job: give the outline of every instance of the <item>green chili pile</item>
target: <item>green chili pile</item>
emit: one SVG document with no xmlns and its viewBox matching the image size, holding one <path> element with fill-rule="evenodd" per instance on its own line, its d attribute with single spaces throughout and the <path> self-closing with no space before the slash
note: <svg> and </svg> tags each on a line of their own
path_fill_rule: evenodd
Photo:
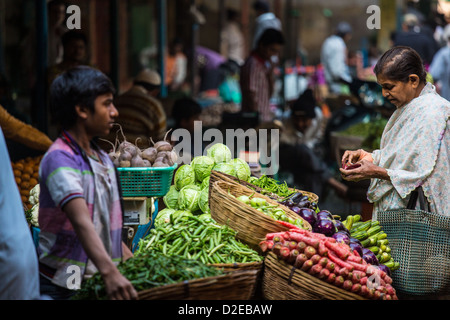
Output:
<svg viewBox="0 0 450 320">
<path fill-rule="evenodd" d="M 267 176 L 268 175 L 263 175 L 259 178 L 257 179 L 253 179 L 249 182 L 254 185 L 264 190 L 263 194 L 266 193 L 271 193 L 283 198 L 283 197 L 287 197 L 296 191 L 290 189 L 286 182 L 282 183 L 274 179 Z"/>
<path fill-rule="evenodd" d="M 198 260 L 206 264 L 259 262 L 264 259 L 255 251 L 235 238 L 237 232 L 225 225 L 217 225 L 213 219 L 201 219 L 196 216 L 184 216 L 179 219 L 170 222 L 151 230 L 150 234 L 140 241 L 137 249 L 134 255 L 138 255 L 149 250 L 163 253 L 169 255 L 181 256 L 188 259 Z"/>
<path fill-rule="evenodd" d="M 182 282 L 183 281 L 216 276 L 224 274 L 222 269 L 207 265 L 195 260 L 186 259 L 181 256 L 168 256 L 155 251 L 147 251 L 133 257 L 118 265 L 119 270 L 132 284 L 137 292 L 164 285 Z M 100 300 L 107 299 L 104 283 L 99 273 L 96 273 L 82 284 L 81 288 L 74 297 L 75 300 Z"/>
</svg>

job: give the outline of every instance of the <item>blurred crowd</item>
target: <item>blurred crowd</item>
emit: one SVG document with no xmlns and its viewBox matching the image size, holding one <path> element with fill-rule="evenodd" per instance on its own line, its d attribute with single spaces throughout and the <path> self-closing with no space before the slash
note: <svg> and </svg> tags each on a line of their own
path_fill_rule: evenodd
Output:
<svg viewBox="0 0 450 320">
<path fill-rule="evenodd" d="M 367 98 L 380 96 L 372 69 L 382 52 L 376 45 L 371 45 L 364 56 L 360 50 L 349 50 L 348 45 L 353 33 L 351 24 L 343 20 L 334 26 L 334 33 L 325 38 L 320 51 L 320 64 L 313 66 L 305 66 L 300 59 L 293 61 L 283 61 L 282 55 L 286 40 L 281 20 L 272 12 L 268 1 L 260 0 L 252 2 L 254 13 L 251 42 L 247 46 L 240 22 L 240 13 L 232 9 L 226 10 L 226 23 L 221 27 L 219 51 L 215 51 L 206 47 L 197 45 L 194 50 L 188 50 L 182 38 L 173 38 L 168 44 L 165 59 L 164 82 L 168 90 L 170 100 L 160 98 L 162 79 L 161 71 L 144 68 L 136 74 L 129 88 L 116 96 L 115 104 L 121 114 L 117 121 L 132 141 L 139 141 L 144 148 L 148 143 L 148 137 L 160 140 L 169 129 L 184 128 L 193 128 L 193 121 L 202 120 L 202 115 L 213 105 L 235 105 L 237 111 L 231 116 L 224 111 L 220 128 L 235 127 L 275 128 L 280 130 L 280 175 L 284 174 L 295 185 L 321 195 L 331 190 L 342 197 L 348 197 L 349 187 L 336 177 L 337 167 L 330 135 L 368 117 L 388 116 L 392 110 L 387 103 L 368 103 Z M 392 33 L 390 39 L 390 46 L 410 46 L 419 53 L 428 71 L 428 80 L 436 86 L 438 92 L 446 99 L 450 99 L 450 22 L 440 15 L 432 25 L 418 12 L 409 7 L 402 19 L 402 29 Z M 66 4 L 59 0 L 53 0 L 48 3 L 49 32 L 48 69 L 48 88 L 57 75 L 77 65 L 90 65 L 88 42 L 82 31 L 68 30 L 63 23 Z M 33 122 L 38 112 L 32 100 L 31 115 L 19 114 L 11 98 L 7 82 L 2 80 L 0 103 L 11 114 L 26 122 Z M 287 80 L 284 68 L 288 65 L 297 68 L 299 78 L 297 83 L 300 88 L 293 96 L 285 97 Z M 58 128 L 52 125 L 53 110 L 49 110 L 50 126 L 48 135 L 53 139 L 58 135 Z M 29 67 L 27 74 L 31 87 L 36 86 L 29 59 L 23 63 Z M 191 13 L 199 24 L 205 22 L 200 11 L 193 9 Z M 24 51 L 29 46 L 36 46 L 36 40 L 31 38 L 24 42 Z M 113 142 L 118 134 L 113 131 L 108 139 Z M 192 83 L 188 75 L 195 71 Z M 246 47 L 251 48 L 250 53 L 246 54 Z M 360 96 L 364 89 L 365 99 Z"/>
</svg>

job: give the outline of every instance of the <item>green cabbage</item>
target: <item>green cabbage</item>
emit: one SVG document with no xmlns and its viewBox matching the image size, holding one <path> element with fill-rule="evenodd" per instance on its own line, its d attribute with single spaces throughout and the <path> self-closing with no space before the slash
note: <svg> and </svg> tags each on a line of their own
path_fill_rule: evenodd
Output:
<svg viewBox="0 0 450 320">
<path fill-rule="evenodd" d="M 241 180 L 247 181 L 251 174 L 250 168 L 247 162 L 239 158 L 235 158 L 230 161 L 230 163 L 234 166 L 235 170 L 235 176 Z"/>
<path fill-rule="evenodd" d="M 187 210 L 191 212 L 194 212 L 200 209 L 199 207 L 200 189 L 198 186 L 193 185 L 189 185 L 182 188 L 179 193 L 178 201 L 178 205 L 179 209 L 183 210 Z"/>
<path fill-rule="evenodd" d="M 198 201 L 199 207 L 203 213 L 208 213 L 210 212 L 209 203 L 209 188 L 204 188 L 200 193 L 199 199 Z"/>
<path fill-rule="evenodd" d="M 163 201 L 167 208 L 174 209 L 178 209 L 178 201 L 179 191 L 177 190 L 175 185 L 171 185 L 173 186 L 170 186 L 169 190 L 165 196 L 163 197 Z"/>
<path fill-rule="evenodd" d="M 213 158 L 216 164 L 223 163 L 227 162 L 231 160 L 231 151 L 226 145 L 221 143 L 217 143 L 210 147 L 207 151 L 207 156 L 209 156 Z"/>
<path fill-rule="evenodd" d="M 209 188 L 210 176 L 209 176 L 204 179 L 203 180 L 201 184 L 201 189 L 203 190 L 205 188 Z"/>
<path fill-rule="evenodd" d="M 212 218 L 210 213 L 204 213 L 200 215 L 199 214 L 198 218 L 203 221 L 206 222 L 216 223 L 214 222 L 216 221 Z"/>
<path fill-rule="evenodd" d="M 186 220 L 188 219 L 187 216 L 193 216 L 192 212 L 191 212 L 187 210 L 176 210 L 176 211 L 172 213 L 172 219 L 174 220 L 178 218 L 182 220 Z"/>
<path fill-rule="evenodd" d="M 185 186 L 190 185 L 195 183 L 195 174 L 194 170 L 191 165 L 185 164 L 184 164 L 176 171 L 174 179 L 174 184 L 177 190 L 179 191 Z"/>
<path fill-rule="evenodd" d="M 236 174 L 235 167 L 230 163 L 219 163 L 214 166 L 212 170 L 218 171 L 221 172 L 234 176 L 236 176 Z"/>
<path fill-rule="evenodd" d="M 190 164 L 194 170 L 196 181 L 200 182 L 210 175 L 211 171 L 211 170 L 215 164 L 215 160 L 211 157 L 207 156 L 196 156 L 198 157 L 194 157 Z"/>
<path fill-rule="evenodd" d="M 175 209 L 165 208 L 158 213 L 156 218 L 155 219 L 154 226 L 157 227 L 158 227 L 166 223 L 170 223 L 170 219 L 172 214 L 177 211 Z"/>
</svg>

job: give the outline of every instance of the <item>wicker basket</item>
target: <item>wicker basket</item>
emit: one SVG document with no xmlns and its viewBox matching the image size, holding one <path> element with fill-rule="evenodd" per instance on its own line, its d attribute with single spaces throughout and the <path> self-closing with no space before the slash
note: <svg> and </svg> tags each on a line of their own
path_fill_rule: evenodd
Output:
<svg viewBox="0 0 450 320">
<path fill-rule="evenodd" d="M 250 189 L 235 182 L 217 181 L 210 186 L 209 198 L 209 202 L 211 213 L 211 217 L 220 224 L 227 225 L 234 230 L 237 231 L 236 238 L 244 242 L 252 248 L 260 252 L 259 244 L 265 237 L 267 233 L 286 231 L 289 229 L 275 221 L 274 219 L 255 209 L 237 200 L 234 196 L 246 195 L 251 196 L 255 191 Z M 257 196 L 263 198 L 271 205 L 277 205 L 285 211 L 286 215 L 294 219 L 303 219 L 286 207 L 263 195 Z M 311 226 L 307 221 L 303 220 L 303 224 L 306 229 L 311 230 Z"/>
<path fill-rule="evenodd" d="M 221 264 L 210 264 L 213 266 L 217 268 L 221 268 L 226 272 L 231 272 L 243 270 L 256 270 L 258 277 L 260 273 L 261 273 L 263 265 L 263 261 L 258 261 L 260 262 L 239 263 Z"/>
<path fill-rule="evenodd" d="M 286 263 L 278 258 L 274 253 L 269 252 L 265 259 L 264 263 L 265 267 L 262 282 L 263 298 L 269 300 L 366 300 L 364 297 L 347 291 L 343 289 L 323 281 Z"/>
<path fill-rule="evenodd" d="M 273 199 L 278 199 L 281 198 L 277 195 L 272 193 L 264 192 L 262 188 L 252 184 L 247 181 L 241 180 L 239 178 L 229 175 L 225 173 L 213 170 L 210 175 L 210 185 L 217 181 L 222 181 L 235 182 L 252 189 L 257 192 L 265 195 Z M 307 196 L 311 202 L 318 202 L 319 198 L 316 194 L 308 191 L 300 190 L 292 188 L 289 189 L 296 192 L 300 192 Z"/>
<path fill-rule="evenodd" d="M 254 295 L 258 270 L 240 270 L 242 271 L 231 272 L 215 277 L 209 277 L 187 281 L 175 284 L 171 284 L 150 289 L 138 292 L 139 300 L 248 300 Z"/>
</svg>

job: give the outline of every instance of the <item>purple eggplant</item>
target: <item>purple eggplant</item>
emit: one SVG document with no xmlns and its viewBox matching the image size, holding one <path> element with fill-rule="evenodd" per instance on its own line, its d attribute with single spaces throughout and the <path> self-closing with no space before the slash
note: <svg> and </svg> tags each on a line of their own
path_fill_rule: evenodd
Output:
<svg viewBox="0 0 450 320">
<path fill-rule="evenodd" d="M 335 233 L 331 236 L 338 242 L 342 243 L 349 244 L 350 242 L 349 236 L 344 232 L 343 231 L 339 231 Z"/>
<path fill-rule="evenodd" d="M 318 219 L 316 223 L 313 228 L 313 231 L 316 232 L 323 234 L 330 237 L 334 235 L 336 231 L 336 228 L 332 220 L 321 218 L 323 219 Z"/>
<path fill-rule="evenodd" d="M 297 206 L 293 206 L 289 208 L 291 209 L 289 210 L 291 210 L 296 213 L 299 214 L 301 210 L 301 208 Z"/>
<path fill-rule="evenodd" d="M 332 220 L 334 220 L 332 216 L 331 212 L 330 212 L 326 210 L 321 210 L 317 213 L 317 217 L 320 219 L 321 218 L 326 218 Z"/>
<path fill-rule="evenodd" d="M 361 241 L 353 237 L 350 237 L 350 243 L 353 243 L 358 244 L 362 246 L 361 242 L 359 242 Z"/>
<path fill-rule="evenodd" d="M 306 221 L 312 226 L 314 226 L 316 223 L 317 219 L 315 211 L 311 209 L 307 208 L 301 208 L 298 214 Z"/>
<path fill-rule="evenodd" d="M 349 236 L 350 234 L 350 233 L 345 226 L 340 220 L 333 220 L 333 221 L 335 225 L 337 230 L 339 231 L 343 231 L 347 233 Z"/>
<path fill-rule="evenodd" d="M 349 245 L 352 250 L 352 251 L 356 251 L 360 256 L 361 258 L 363 255 L 363 249 L 362 245 L 357 243 L 351 242 L 350 241 Z"/>
<path fill-rule="evenodd" d="M 368 263 L 374 265 L 379 265 L 379 262 L 376 256 L 373 252 L 366 248 L 363 248 L 363 253 L 362 258 Z"/>
</svg>

